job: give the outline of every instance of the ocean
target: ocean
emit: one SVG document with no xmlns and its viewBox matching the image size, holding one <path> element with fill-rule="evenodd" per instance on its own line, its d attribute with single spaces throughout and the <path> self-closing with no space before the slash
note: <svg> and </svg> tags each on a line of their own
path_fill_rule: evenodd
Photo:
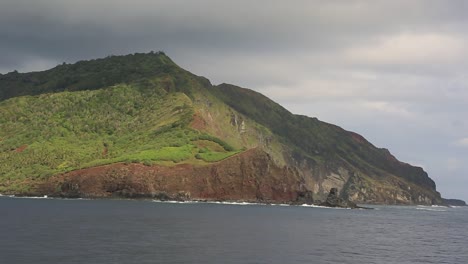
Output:
<svg viewBox="0 0 468 264">
<path fill-rule="evenodd" d="M 78 263 L 114 264 L 119 263 L 263 263 L 417 263 L 468 263 L 468 207 L 455 208 L 422 206 L 373 206 L 376 210 L 358 210 L 297 206 L 245 204 L 187 203 L 169 203 L 146 200 L 97 200 L 20 198 L 0 197 L 0 264 L 17 263 L 25 264 Z"/>
</svg>

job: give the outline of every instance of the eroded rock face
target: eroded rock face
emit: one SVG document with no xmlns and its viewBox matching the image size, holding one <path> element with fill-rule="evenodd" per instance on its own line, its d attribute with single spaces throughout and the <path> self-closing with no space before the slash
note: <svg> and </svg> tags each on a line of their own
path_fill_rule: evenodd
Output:
<svg viewBox="0 0 468 264">
<path fill-rule="evenodd" d="M 79 170 L 51 177 L 46 182 L 39 184 L 34 193 L 30 193 L 26 195 L 45 195 L 63 197 L 102 197 L 149 198 L 161 200 L 217 200 L 261 202 L 270 203 L 309 204 L 317 204 L 333 207 L 343 207 L 356 208 L 356 202 L 362 203 L 401 204 L 439 204 L 431 198 L 431 193 L 425 193 L 423 189 L 404 183 L 398 177 L 386 177 L 386 182 L 366 182 L 364 178 L 343 168 L 335 170 L 334 174 L 324 170 L 310 170 L 307 174 L 302 170 L 296 167 L 278 165 L 268 153 L 259 148 L 249 150 L 225 160 L 204 166 L 187 164 L 181 164 L 173 166 L 146 166 L 142 164 L 134 163 L 127 164 L 119 163 Z M 326 194 L 324 188 L 332 183 L 331 179 L 341 179 L 333 181 L 339 184 L 332 187 L 330 192 Z M 343 190 L 340 196 L 337 187 Z"/>
<path fill-rule="evenodd" d="M 382 174 L 376 179 L 356 173 L 351 176 L 348 181 L 342 189 L 343 197 L 348 199 L 354 202 L 370 204 L 370 203 L 383 204 L 428 204 L 443 204 L 439 193 L 432 189 L 426 188 L 404 180 L 400 177 L 388 174 Z"/>
<path fill-rule="evenodd" d="M 146 166 L 142 164 L 126 164 L 120 163 L 79 170 L 52 177 L 38 188 L 39 195 L 44 195 L 64 197 L 104 197 L 152 198 L 163 200 L 235 200 L 239 201 L 287 203 L 298 200 L 308 203 L 312 201 L 312 194 L 303 188 L 297 172 L 286 167 L 279 167 L 272 162 L 271 157 L 260 149 L 253 149 L 220 162 L 204 166 L 197 166 L 189 164 L 182 164 L 171 167 L 159 166 Z"/>
<path fill-rule="evenodd" d="M 296 200 L 292 202 L 292 204 L 299 205 L 306 204 L 310 204 L 308 205 L 314 204 L 313 193 L 310 191 L 301 191 L 303 192 L 298 192 L 297 195 Z"/>
<path fill-rule="evenodd" d="M 328 196 L 327 197 L 326 201 L 320 204 L 322 206 L 332 207 L 349 208 L 359 208 L 356 204 L 348 200 L 339 197 L 338 189 L 336 188 L 331 188 Z"/>
<path fill-rule="evenodd" d="M 387 176 L 379 181 L 369 181 L 364 177 L 343 167 L 339 167 L 331 172 L 325 169 L 307 170 L 302 169 L 297 166 L 283 166 L 276 164 L 270 154 L 258 148 L 249 150 L 220 162 L 204 165 L 180 164 L 172 166 L 146 166 L 142 164 L 134 163 L 127 164 L 119 163 L 79 170 L 51 177 L 45 182 L 38 185 L 34 192 L 25 195 L 45 195 L 63 197 L 102 197 L 149 198 L 161 200 L 210 200 L 239 201 L 298 204 L 317 204 L 332 207 L 343 207 L 356 208 L 356 203 L 405 204 L 443 204 L 434 199 L 434 195 L 417 186 L 403 181 L 397 177 Z M 331 192 L 327 193 L 324 188 L 333 183 L 338 184 L 327 188 Z M 337 188 L 342 190 L 340 195 Z"/>
</svg>

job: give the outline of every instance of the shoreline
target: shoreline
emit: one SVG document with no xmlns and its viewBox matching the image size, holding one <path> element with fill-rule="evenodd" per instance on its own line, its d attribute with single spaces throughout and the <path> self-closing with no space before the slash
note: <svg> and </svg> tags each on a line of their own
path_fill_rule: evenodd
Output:
<svg viewBox="0 0 468 264">
<path fill-rule="evenodd" d="M 91 196 L 87 197 L 59 196 L 52 196 L 46 195 L 40 196 L 36 195 L 16 194 L 4 194 L 0 193 L 0 198 L 4 197 L 9 198 L 39 199 L 51 199 L 74 200 L 119 200 L 142 201 L 146 201 L 162 203 L 183 204 L 213 204 L 236 205 L 260 205 L 283 206 L 298 206 L 303 207 L 326 208 L 349 209 L 376 209 L 369 206 L 395 206 L 410 207 L 414 206 L 438 208 L 462 208 L 467 206 L 438 205 L 432 204 L 393 204 L 371 203 L 367 203 L 357 204 L 358 208 L 340 207 L 330 207 L 317 204 L 300 203 L 290 202 L 260 201 L 238 200 L 217 200 L 201 199 L 179 200 L 173 200 L 169 199 L 165 200 L 161 200 L 150 197 L 125 197 L 115 196 L 103 197 L 97 196 L 95 197 Z"/>
<path fill-rule="evenodd" d="M 139 201 L 143 201 L 156 203 L 175 204 L 207 204 L 230 205 L 241 205 L 239 206 L 248 205 L 253 206 L 257 205 L 264 206 L 276 206 L 287 207 L 292 206 L 303 207 L 320 208 L 343 209 L 355 209 L 353 208 L 330 207 L 313 204 L 305 204 L 285 203 L 263 202 L 257 201 L 257 202 L 237 200 L 199 200 L 195 199 L 191 200 L 162 200 L 147 198 L 136 198 L 114 197 L 68 197 L 50 196 L 46 195 L 42 196 L 15 195 L 0 194 L 0 198 L 29 199 L 39 199 L 62 200 L 110 200 Z M 365 209 L 363 208 L 355 208 L 358 209 Z"/>
<path fill-rule="evenodd" d="M 136 198 L 114 197 L 68 197 L 50 196 L 46 195 L 42 196 L 20 195 L 8 194 L 0 194 L 0 198 L 25 199 L 33 199 L 68 200 L 108 200 L 139 201 L 167 204 L 203 204 L 226 205 L 249 206 L 267 206 L 290 207 L 316 208 L 329 209 L 348 209 L 371 210 L 379 210 L 379 208 L 370 207 L 370 206 L 395 207 L 393 206 L 402 207 L 406 207 L 408 208 L 413 207 L 418 210 L 431 211 L 447 211 L 445 209 L 468 208 L 468 206 L 435 205 L 417 204 L 358 204 L 358 208 L 340 207 L 330 207 L 314 204 L 279 203 L 269 202 L 234 200 L 201 200 L 196 199 L 190 200 L 161 200 L 149 198 Z"/>
</svg>

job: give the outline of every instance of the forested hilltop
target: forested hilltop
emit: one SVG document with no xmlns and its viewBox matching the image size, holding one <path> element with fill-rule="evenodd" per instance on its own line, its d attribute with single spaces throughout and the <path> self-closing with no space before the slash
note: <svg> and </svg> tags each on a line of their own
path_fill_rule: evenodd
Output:
<svg viewBox="0 0 468 264">
<path fill-rule="evenodd" d="M 259 93 L 229 84 L 213 85 L 204 77 L 197 76 L 181 68 L 162 52 L 146 54 L 133 54 L 60 65 L 47 71 L 26 73 L 11 72 L 0 76 L 0 193 L 92 197 L 108 197 L 112 196 L 168 198 L 292 202 L 307 199 L 323 200 L 331 187 L 338 187 L 341 196 L 352 201 L 369 203 L 438 204 L 443 203 L 434 183 L 422 169 L 399 161 L 385 149 L 376 148 L 360 135 L 310 117 L 295 115 Z"/>
</svg>

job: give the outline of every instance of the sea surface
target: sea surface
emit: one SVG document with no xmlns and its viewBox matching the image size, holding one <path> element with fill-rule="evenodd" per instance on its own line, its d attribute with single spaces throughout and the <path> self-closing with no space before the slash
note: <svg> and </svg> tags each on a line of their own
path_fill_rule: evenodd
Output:
<svg viewBox="0 0 468 264">
<path fill-rule="evenodd" d="M 40 264 L 44 263 L 94 263 L 98 264 L 133 263 L 300 263 L 468 263 L 468 207 L 455 208 L 411 206 L 379 206 L 374 210 L 360 210 L 338 209 L 298 206 L 192 203 L 165 203 L 152 201 L 118 200 L 83 200 L 18 198 L 0 197 L 0 263 Z"/>
</svg>

